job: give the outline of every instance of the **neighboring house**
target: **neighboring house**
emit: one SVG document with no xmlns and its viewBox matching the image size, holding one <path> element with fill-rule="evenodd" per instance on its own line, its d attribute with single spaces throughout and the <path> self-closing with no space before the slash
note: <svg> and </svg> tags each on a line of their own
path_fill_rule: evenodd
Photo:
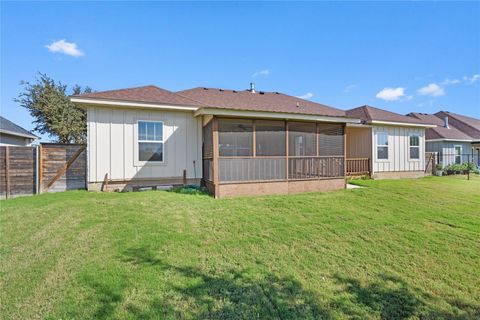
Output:
<svg viewBox="0 0 480 320">
<path fill-rule="evenodd" d="M 38 137 L 27 130 L 10 121 L 4 117 L 0 116 L 0 146 L 30 146 L 33 141 L 38 138 Z"/>
<path fill-rule="evenodd" d="M 388 178 L 419 177 L 424 176 L 425 168 L 425 129 L 436 126 L 427 122 L 366 105 L 346 111 L 347 116 L 358 118 L 362 120 L 362 125 L 347 125 L 347 158 L 353 159 L 366 158 L 370 159 L 370 169 L 372 178 Z"/>
<path fill-rule="evenodd" d="M 468 161 L 473 161 L 478 166 L 480 166 L 480 120 L 445 111 L 441 111 L 434 114 L 417 113 L 413 112 L 408 115 L 422 121 L 437 125 L 435 128 L 430 128 L 426 130 L 426 152 L 438 152 L 438 162 L 444 165 L 457 164 L 461 164 Z"/>
<path fill-rule="evenodd" d="M 99 190 L 108 185 L 109 189 L 128 190 L 138 186 L 154 186 L 168 184 L 198 184 L 202 182 L 216 197 L 259 194 L 283 194 L 310 191 L 324 191 L 344 188 L 347 165 L 345 142 L 347 125 L 361 125 L 360 117 L 348 115 L 345 111 L 277 92 L 263 92 L 252 89 L 242 91 L 207 88 L 198 88 L 176 92 L 172 92 L 153 86 L 142 87 L 85 94 L 71 97 L 72 102 L 87 111 L 88 133 L 88 189 Z M 416 134 L 417 149 L 413 146 L 409 149 L 418 159 L 411 161 L 404 156 L 390 167 L 384 164 L 381 169 L 374 165 L 376 172 L 386 172 L 400 166 L 402 171 L 423 172 L 424 156 L 423 138 L 425 126 L 412 118 L 405 117 L 410 123 L 391 123 L 383 125 L 406 130 L 405 134 Z M 386 151 L 388 159 L 395 159 L 394 148 Z M 394 145 L 396 135 L 392 134 L 386 139 Z M 372 150 L 367 157 L 376 155 Z"/>
</svg>

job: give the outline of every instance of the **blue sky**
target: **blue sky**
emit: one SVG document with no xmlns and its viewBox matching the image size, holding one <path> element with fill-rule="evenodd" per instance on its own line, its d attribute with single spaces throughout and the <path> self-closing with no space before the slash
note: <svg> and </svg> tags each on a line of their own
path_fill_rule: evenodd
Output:
<svg viewBox="0 0 480 320">
<path fill-rule="evenodd" d="M 29 113 L 12 101 L 21 91 L 20 80 L 33 81 L 38 70 L 66 84 L 88 85 L 97 91 L 152 84 L 171 90 L 178 90 L 199 86 L 244 89 L 253 81 L 258 90 L 279 91 L 343 109 L 367 104 L 401 113 L 447 110 L 480 118 L 480 2 L 446 3 L 442 2 L 362 3 L 271 3 L 151 3 L 131 3 L 127 2 L 103 3 L 50 2 L 46 3 L 1 2 L 1 114 L 28 129 L 32 129 Z"/>
</svg>

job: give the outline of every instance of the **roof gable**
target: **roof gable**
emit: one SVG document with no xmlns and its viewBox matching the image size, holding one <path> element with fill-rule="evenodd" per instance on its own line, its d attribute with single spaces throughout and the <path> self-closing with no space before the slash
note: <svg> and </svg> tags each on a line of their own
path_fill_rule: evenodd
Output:
<svg viewBox="0 0 480 320">
<path fill-rule="evenodd" d="M 346 111 L 347 116 L 357 117 L 366 122 L 378 121 L 393 122 L 397 123 L 418 124 L 430 124 L 413 117 L 403 115 L 382 109 L 366 105 L 351 109 Z"/>
</svg>

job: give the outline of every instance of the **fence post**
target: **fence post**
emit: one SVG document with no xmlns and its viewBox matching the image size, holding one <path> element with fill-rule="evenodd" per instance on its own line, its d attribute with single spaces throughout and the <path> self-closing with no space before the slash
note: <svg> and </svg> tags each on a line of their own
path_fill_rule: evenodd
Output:
<svg viewBox="0 0 480 320">
<path fill-rule="evenodd" d="M 467 157 L 467 170 L 468 180 L 470 180 L 470 154 L 468 154 Z"/>
<path fill-rule="evenodd" d="M 6 183 L 5 197 L 8 199 L 10 195 L 10 182 L 9 163 L 9 146 L 6 146 L 5 149 L 5 185 Z"/>
<path fill-rule="evenodd" d="M 43 191 L 43 148 L 41 142 L 38 147 L 38 194 L 42 193 Z"/>
</svg>

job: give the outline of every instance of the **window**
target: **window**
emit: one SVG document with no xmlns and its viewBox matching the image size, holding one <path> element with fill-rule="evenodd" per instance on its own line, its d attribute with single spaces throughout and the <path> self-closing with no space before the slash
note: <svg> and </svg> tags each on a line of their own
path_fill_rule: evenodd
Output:
<svg viewBox="0 0 480 320">
<path fill-rule="evenodd" d="M 275 121 L 257 120 L 255 124 L 256 132 L 256 156 L 284 156 L 286 151 L 285 148 L 285 123 L 282 121 Z"/>
<path fill-rule="evenodd" d="M 409 138 L 409 153 L 410 159 L 412 159 L 416 160 L 420 159 L 420 139 L 418 135 L 414 134 L 411 134 Z"/>
<path fill-rule="evenodd" d="M 455 164 L 461 164 L 462 162 L 462 146 L 456 145 L 455 147 L 454 145 L 455 153 Z"/>
<path fill-rule="evenodd" d="M 316 123 L 289 123 L 289 156 L 316 156 Z"/>
<path fill-rule="evenodd" d="M 378 134 L 377 132 L 377 159 L 388 159 L 388 134 L 383 132 L 379 132 Z"/>
<path fill-rule="evenodd" d="M 142 121 L 138 121 L 138 157 L 139 161 L 158 162 L 163 162 L 163 150 L 164 145 L 163 136 L 163 122 Z"/>
<path fill-rule="evenodd" d="M 219 156 L 253 156 L 253 123 L 251 120 L 235 119 L 218 119 L 218 124 Z"/>
</svg>

